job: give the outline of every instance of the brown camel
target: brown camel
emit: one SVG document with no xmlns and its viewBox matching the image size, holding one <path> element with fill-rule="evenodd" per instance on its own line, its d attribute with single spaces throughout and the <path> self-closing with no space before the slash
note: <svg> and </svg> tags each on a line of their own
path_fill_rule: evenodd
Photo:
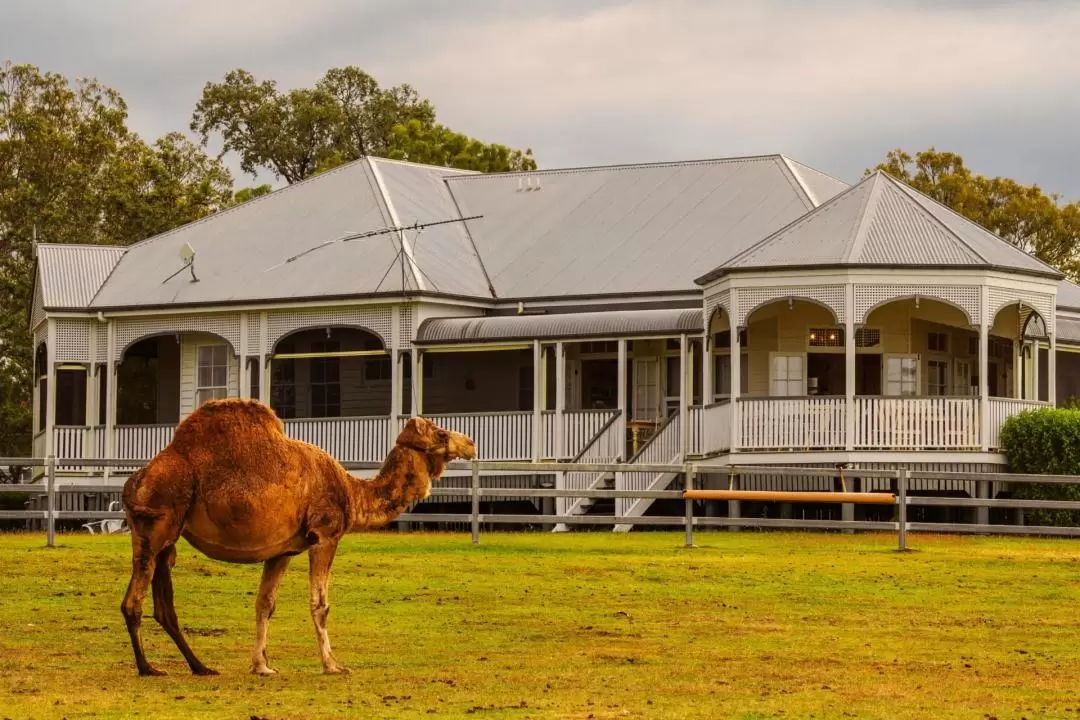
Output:
<svg viewBox="0 0 1080 720">
<path fill-rule="evenodd" d="M 270 408 L 257 401 L 230 399 L 205 403 L 177 427 L 171 444 L 125 482 L 123 500 L 132 539 L 133 559 L 132 576 L 121 609 L 128 627 L 139 675 L 164 675 L 146 661 L 140 634 L 143 600 L 149 586 L 153 591 L 154 617 L 172 639 L 196 675 L 217 675 L 196 657 L 182 634 L 174 607 L 171 571 L 176 559 L 176 543 L 181 536 L 211 559 L 239 563 L 265 563 L 256 604 L 256 635 L 251 670 L 260 675 L 274 674 L 266 659 L 268 622 L 274 611 L 278 587 L 292 555 L 309 552 L 310 607 L 325 673 L 346 672 L 332 654 L 326 628 L 329 574 L 338 544 L 348 530 L 384 526 L 416 501 L 426 497 L 450 460 L 476 457 L 474 442 L 467 436 L 443 429 L 424 419 L 412 418 L 406 424 L 374 480 L 357 480 L 321 448 L 286 437 L 282 423 Z"/>
</svg>

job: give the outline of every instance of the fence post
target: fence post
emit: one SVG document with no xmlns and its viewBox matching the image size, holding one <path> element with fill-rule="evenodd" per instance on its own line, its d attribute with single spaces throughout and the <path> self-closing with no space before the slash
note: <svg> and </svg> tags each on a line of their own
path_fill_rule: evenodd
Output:
<svg viewBox="0 0 1080 720">
<path fill-rule="evenodd" d="M 47 530 L 47 546 L 51 548 L 55 546 L 55 515 L 56 499 L 55 494 L 56 472 L 56 460 L 55 456 L 50 454 L 46 459 L 45 463 L 46 469 L 47 495 L 47 509 L 48 515 L 46 524 Z"/>
<path fill-rule="evenodd" d="M 471 464 L 471 512 L 472 544 L 478 544 L 479 540 L 480 522 L 479 518 L 480 510 L 480 502 L 479 461 L 474 459 Z"/>
<path fill-rule="evenodd" d="M 689 548 L 694 546 L 693 539 L 693 501 L 687 498 L 685 501 L 685 547 Z M 697 472 L 697 465 L 687 465 L 685 468 L 685 490 L 690 491 L 694 490 L 695 479 Z"/>
<path fill-rule="evenodd" d="M 898 504 L 898 550 L 901 552 L 906 551 L 907 517 L 907 468 L 900 468 L 898 471 L 898 494 L 897 498 Z"/>
</svg>

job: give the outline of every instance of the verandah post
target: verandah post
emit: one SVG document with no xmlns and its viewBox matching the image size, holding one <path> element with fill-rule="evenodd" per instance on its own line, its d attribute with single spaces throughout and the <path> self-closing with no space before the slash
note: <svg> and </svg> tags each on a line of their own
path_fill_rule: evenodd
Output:
<svg viewBox="0 0 1080 720">
<path fill-rule="evenodd" d="M 47 495 L 47 547 L 55 547 L 56 494 L 56 459 L 54 455 L 50 454 L 46 457 L 45 465 L 46 471 Z"/>
<path fill-rule="evenodd" d="M 480 524 L 479 520 L 480 504 L 479 461 L 474 459 L 471 463 L 471 483 L 470 487 L 471 503 L 471 518 L 472 540 L 472 544 L 478 544 L 479 540 Z"/>
<path fill-rule="evenodd" d="M 685 547 L 689 548 L 694 546 L 693 537 L 693 501 L 688 498 L 685 501 Z M 694 489 L 697 472 L 697 465 L 684 465 L 685 483 L 685 491 L 691 491 Z"/>
<path fill-rule="evenodd" d="M 900 468 L 897 475 L 898 485 L 898 493 L 897 497 L 898 507 L 898 550 L 902 552 L 906 550 L 907 519 L 907 470 L 904 468 Z"/>
</svg>

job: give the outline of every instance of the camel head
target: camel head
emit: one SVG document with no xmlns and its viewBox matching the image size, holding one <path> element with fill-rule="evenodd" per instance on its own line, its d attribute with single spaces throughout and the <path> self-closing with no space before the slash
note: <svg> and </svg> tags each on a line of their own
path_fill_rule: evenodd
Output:
<svg viewBox="0 0 1080 720">
<path fill-rule="evenodd" d="M 396 445 L 412 449 L 448 462 L 458 459 L 473 459 L 478 455 L 473 440 L 464 434 L 444 429 L 424 418 L 414 417 L 408 421 L 396 440 Z"/>
</svg>

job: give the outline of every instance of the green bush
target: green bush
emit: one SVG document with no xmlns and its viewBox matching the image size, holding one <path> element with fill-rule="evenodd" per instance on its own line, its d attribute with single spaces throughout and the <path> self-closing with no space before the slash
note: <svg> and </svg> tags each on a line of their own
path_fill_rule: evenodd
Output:
<svg viewBox="0 0 1080 720">
<path fill-rule="evenodd" d="M 1080 409 L 1045 408 L 1023 412 L 1007 419 L 1000 432 L 1000 443 L 1011 472 L 1025 474 L 1080 475 Z M 1014 486 L 1013 495 L 1019 499 L 1058 500 L 1080 501 L 1080 485 L 1030 484 Z M 1080 526 L 1080 511 L 1064 510 L 1040 510 L 1026 509 L 1024 522 L 1035 525 Z"/>
</svg>

